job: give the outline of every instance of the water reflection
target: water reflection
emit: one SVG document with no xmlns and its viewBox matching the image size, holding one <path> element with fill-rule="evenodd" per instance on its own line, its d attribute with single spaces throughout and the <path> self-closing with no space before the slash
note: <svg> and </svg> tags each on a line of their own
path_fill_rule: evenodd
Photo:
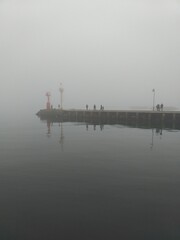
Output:
<svg viewBox="0 0 180 240">
<path fill-rule="evenodd" d="M 87 132 L 89 129 L 89 125 L 92 126 L 93 126 L 93 130 L 96 131 L 97 129 L 97 125 L 101 131 L 104 129 L 104 125 L 102 124 L 98 124 L 100 125 L 96 124 L 91 125 L 93 124 L 87 124 L 86 122 L 86 128 Z"/>
<path fill-rule="evenodd" d="M 63 152 L 64 148 L 64 138 L 65 140 L 63 126 L 63 122 L 60 122 L 59 125 L 60 129 L 60 133 L 59 144 L 61 145 L 61 149 Z M 46 122 L 47 126 L 47 130 L 46 135 L 49 139 L 50 138 L 52 133 L 51 132 L 51 127 L 53 127 L 53 122 L 52 122 L 48 120 Z"/>
<path fill-rule="evenodd" d="M 156 133 L 157 137 L 158 135 L 162 136 L 162 128 L 156 128 Z"/>
<path fill-rule="evenodd" d="M 152 129 L 152 137 L 150 147 L 151 150 L 153 150 L 154 142 L 154 129 Z"/>
<path fill-rule="evenodd" d="M 162 135 L 163 131 L 162 127 L 158 128 L 152 128 L 152 135 L 151 140 L 150 149 L 153 150 L 154 142 L 154 131 L 156 136 L 160 136 L 160 139 L 162 139 Z"/>
<path fill-rule="evenodd" d="M 156 137 L 160 137 L 161 140 L 162 138 L 163 132 L 163 128 L 162 124 L 161 126 L 154 127 L 154 126 L 149 127 L 151 126 L 145 127 L 144 125 L 140 127 L 136 127 L 125 125 L 111 125 L 109 126 L 114 126 L 117 128 L 123 128 L 129 126 L 127 127 L 136 128 L 147 129 L 151 130 L 151 136 L 150 149 L 153 150 L 154 146 L 154 141 Z M 96 131 L 98 130 L 103 131 L 104 129 L 105 124 L 96 124 L 88 123 L 84 123 L 81 125 L 85 126 L 85 130 L 88 131 Z M 65 138 L 63 124 L 66 124 L 62 122 L 59 122 L 60 132 L 59 144 L 61 145 L 61 151 L 64 151 L 64 140 Z M 51 127 L 53 126 L 53 122 L 50 122 L 48 119 L 47 122 L 47 134 L 46 132 L 47 137 L 50 137 L 51 135 Z M 173 129 L 168 129 L 168 131 L 173 131 Z"/>
<path fill-rule="evenodd" d="M 61 146 L 61 151 L 65 150 L 64 149 L 64 135 L 63 126 L 63 122 L 61 122 L 60 124 L 59 122 L 60 130 L 60 138 L 59 142 Z"/>
<path fill-rule="evenodd" d="M 104 125 L 102 124 L 100 124 L 100 130 L 102 131 L 104 129 Z"/>
<path fill-rule="evenodd" d="M 50 137 L 51 135 L 51 123 L 48 119 L 47 121 L 47 134 L 46 132 L 47 137 Z"/>
</svg>

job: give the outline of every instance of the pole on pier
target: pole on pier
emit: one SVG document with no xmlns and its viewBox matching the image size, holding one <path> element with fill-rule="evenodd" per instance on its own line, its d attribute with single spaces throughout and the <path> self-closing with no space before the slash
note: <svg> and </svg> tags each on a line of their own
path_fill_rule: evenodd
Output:
<svg viewBox="0 0 180 240">
<path fill-rule="evenodd" d="M 155 109 L 155 89 L 152 90 L 153 94 L 153 112 Z"/>
<path fill-rule="evenodd" d="M 60 83 L 60 89 L 59 87 L 60 95 L 60 108 L 62 111 L 63 107 L 63 94 L 64 90 L 62 86 L 62 83 Z"/>
</svg>

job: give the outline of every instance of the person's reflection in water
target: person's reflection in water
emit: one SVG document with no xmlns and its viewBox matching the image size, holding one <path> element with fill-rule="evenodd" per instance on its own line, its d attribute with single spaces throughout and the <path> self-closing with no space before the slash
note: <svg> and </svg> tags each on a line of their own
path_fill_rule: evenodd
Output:
<svg viewBox="0 0 180 240">
<path fill-rule="evenodd" d="M 158 128 L 156 128 L 156 135 L 159 135 L 160 129 Z"/>
<path fill-rule="evenodd" d="M 96 125 L 94 123 L 94 131 L 96 131 Z"/>
<path fill-rule="evenodd" d="M 100 124 L 100 130 L 102 131 L 104 129 L 104 125 L 102 124 Z"/>
<path fill-rule="evenodd" d="M 48 119 L 47 121 L 47 137 L 50 137 L 51 135 L 51 123 Z"/>
<path fill-rule="evenodd" d="M 160 136 L 160 139 L 162 139 L 162 131 L 163 133 L 162 127 L 160 128 L 156 128 L 156 136 Z M 150 149 L 151 147 L 151 150 L 153 150 L 154 142 L 154 129 L 152 129 L 152 134 L 151 145 Z"/>
<path fill-rule="evenodd" d="M 162 139 L 162 127 L 159 132 L 160 136 L 160 139 Z"/>
<path fill-rule="evenodd" d="M 162 136 L 162 128 L 156 128 L 156 135 L 158 135 Z"/>
<path fill-rule="evenodd" d="M 88 124 L 86 124 L 86 129 L 88 132 Z"/>
</svg>

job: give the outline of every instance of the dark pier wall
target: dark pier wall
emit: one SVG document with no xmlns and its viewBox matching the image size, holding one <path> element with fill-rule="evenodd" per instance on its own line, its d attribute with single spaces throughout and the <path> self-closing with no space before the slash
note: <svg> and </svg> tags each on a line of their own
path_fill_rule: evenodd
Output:
<svg viewBox="0 0 180 240">
<path fill-rule="evenodd" d="M 160 123 L 179 124 L 180 126 L 180 112 L 160 111 L 130 111 L 102 110 L 104 111 L 98 110 L 65 110 L 53 109 L 49 110 L 43 109 L 44 110 L 40 110 L 37 114 L 42 120 L 49 120 L 53 122 L 64 121 L 83 122 L 87 122 L 92 123 L 90 122 L 112 123 L 139 123 L 137 122 L 144 123 L 150 123 L 154 124 L 157 123 L 162 124 Z"/>
</svg>

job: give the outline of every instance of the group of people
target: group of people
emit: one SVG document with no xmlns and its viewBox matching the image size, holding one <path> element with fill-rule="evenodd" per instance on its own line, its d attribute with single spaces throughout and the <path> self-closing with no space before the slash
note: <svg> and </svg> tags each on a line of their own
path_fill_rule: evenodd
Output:
<svg viewBox="0 0 180 240">
<path fill-rule="evenodd" d="M 100 105 L 100 109 L 101 111 L 104 110 L 104 106 L 102 105 Z M 86 110 L 90 109 L 89 108 L 88 104 L 86 104 Z M 93 110 L 96 110 L 96 105 L 94 103 Z"/>
<path fill-rule="evenodd" d="M 156 107 L 157 111 L 163 111 L 163 104 L 157 104 Z"/>
</svg>

